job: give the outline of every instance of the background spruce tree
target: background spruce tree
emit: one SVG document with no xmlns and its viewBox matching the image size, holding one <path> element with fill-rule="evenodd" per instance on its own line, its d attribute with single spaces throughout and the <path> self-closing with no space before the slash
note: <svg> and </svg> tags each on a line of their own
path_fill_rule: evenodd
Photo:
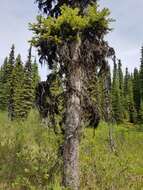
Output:
<svg viewBox="0 0 143 190">
<path fill-rule="evenodd" d="M 21 106 L 21 115 L 23 118 L 27 118 L 28 116 L 28 114 L 33 106 L 34 98 L 33 88 L 32 77 L 32 59 L 31 55 L 32 47 L 30 47 L 29 50 L 28 58 L 24 68 L 23 85 L 22 89 Z"/>
<path fill-rule="evenodd" d="M 125 69 L 124 84 L 124 101 L 125 115 L 125 120 L 128 120 L 129 119 L 128 106 L 128 97 L 129 91 L 128 93 L 128 88 L 129 84 L 128 86 L 129 81 L 129 77 L 130 77 L 128 70 L 128 68 Z"/>
<path fill-rule="evenodd" d="M 6 57 L 3 64 L 0 69 L 0 110 L 4 110 L 3 111 L 7 110 L 8 100 L 8 91 L 7 84 L 7 80 L 6 75 L 7 77 L 7 73 L 6 71 L 8 62 L 8 58 Z"/>
<path fill-rule="evenodd" d="M 134 69 L 133 80 L 133 90 L 134 102 L 136 111 L 138 116 L 139 116 L 140 109 L 141 105 L 141 100 L 140 85 L 140 77 L 139 72 L 137 68 Z M 139 117 L 138 118 L 139 120 Z"/>
<path fill-rule="evenodd" d="M 3 69 L 1 66 L 0 71 L 0 110 L 3 110 L 4 106 L 3 92 Z"/>
<path fill-rule="evenodd" d="M 30 109 L 35 105 L 35 99 L 36 97 L 35 90 L 40 80 L 40 77 L 38 71 L 38 66 L 35 59 L 33 63 L 32 62 L 31 49 L 30 47 L 29 52 L 28 59 L 24 67 L 23 65 L 20 54 L 17 57 L 15 61 L 15 57 L 14 54 L 15 48 L 13 44 L 10 52 L 9 57 L 9 58 L 6 57 L 3 64 L 0 69 L 0 110 L 7 111 L 8 109 L 8 115 L 11 120 L 18 119 L 27 117 Z"/>
<path fill-rule="evenodd" d="M 137 115 L 134 102 L 133 89 L 133 79 L 132 75 L 129 75 L 128 81 L 127 85 L 128 83 L 127 89 L 127 93 L 128 91 L 126 98 L 128 108 L 127 109 L 129 117 L 129 122 L 134 123 L 136 122 Z"/>
<path fill-rule="evenodd" d="M 142 116 L 143 112 L 142 109 L 143 111 L 143 45 L 141 48 L 141 61 L 139 73 L 139 77 L 140 83 L 139 81 L 140 85 L 140 109 L 139 113 L 140 121 L 143 121 L 143 114 Z"/>
<path fill-rule="evenodd" d="M 114 60 L 113 76 L 112 87 L 112 103 L 113 117 L 116 122 L 119 123 L 123 121 L 123 116 L 124 118 L 123 112 L 123 108 L 121 96 L 121 83 L 120 85 L 121 79 L 121 67 L 120 70 L 120 80 L 119 77 L 119 73 L 118 66 L 116 62 L 116 60 Z"/>
<path fill-rule="evenodd" d="M 20 54 L 19 54 L 16 59 L 15 64 L 15 66 L 13 70 L 13 75 L 14 91 L 14 106 L 15 118 L 18 119 L 16 118 L 21 118 L 22 116 L 22 104 L 23 88 L 23 84 L 24 70 Z"/>
<path fill-rule="evenodd" d="M 14 113 L 14 89 L 13 74 L 12 75 L 13 71 L 15 62 L 15 47 L 16 46 L 12 45 L 11 51 L 9 55 L 8 63 L 6 69 L 6 86 L 8 94 L 8 115 L 11 120 L 13 120 L 15 116 Z"/>
<path fill-rule="evenodd" d="M 141 48 L 141 58 L 140 71 L 140 89 L 141 97 L 141 101 L 143 101 L 143 45 Z"/>
<path fill-rule="evenodd" d="M 141 123 L 142 125 L 143 121 L 143 102 L 141 101 L 140 105 L 140 109 L 138 115 L 138 123 Z"/>
<path fill-rule="evenodd" d="M 124 100 L 125 102 L 124 97 L 124 78 L 122 68 L 122 64 L 120 58 L 118 61 L 118 76 L 119 84 L 120 98 L 120 103 L 122 115 L 122 119 L 124 119 L 125 115 Z"/>
</svg>

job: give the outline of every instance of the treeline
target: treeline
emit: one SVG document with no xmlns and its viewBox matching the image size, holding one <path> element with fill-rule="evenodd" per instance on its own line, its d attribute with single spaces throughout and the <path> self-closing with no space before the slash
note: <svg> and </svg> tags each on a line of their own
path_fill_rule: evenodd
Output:
<svg viewBox="0 0 143 190">
<path fill-rule="evenodd" d="M 36 59 L 33 60 L 31 52 L 31 46 L 28 53 L 27 62 L 24 64 L 19 53 L 15 59 L 15 48 L 13 44 L 10 52 L 9 57 L 6 57 L 3 64 L 0 69 L 0 110 L 3 111 L 8 111 L 8 115 L 11 120 L 17 119 L 20 118 L 27 118 L 29 112 L 32 107 L 34 106 L 35 102 L 35 88 L 40 80 L 40 78 L 38 72 L 38 66 L 36 62 Z"/>
<path fill-rule="evenodd" d="M 143 46 L 141 49 L 141 62 L 139 68 L 135 68 L 133 73 L 129 72 L 127 67 L 124 72 L 122 68 L 122 63 L 120 59 L 118 60 L 115 56 L 113 60 L 114 64 L 113 70 L 112 74 L 110 68 L 107 68 L 106 74 L 104 73 L 99 76 L 95 76 L 94 80 L 90 81 L 90 83 L 87 89 L 88 93 L 87 95 L 90 99 L 91 104 L 96 105 L 96 110 L 88 110 L 88 113 L 86 109 L 83 108 L 83 113 L 87 118 L 87 113 L 88 115 L 88 121 L 90 121 L 89 126 L 96 127 L 97 119 L 99 119 L 94 117 L 99 114 L 100 120 L 103 120 L 107 122 L 114 122 L 119 124 L 127 122 L 134 123 L 134 124 L 143 122 Z M 57 118 L 62 118 L 65 110 L 65 106 L 61 100 L 59 94 L 63 94 L 62 81 L 58 79 L 61 82 L 57 82 L 57 77 L 55 77 L 56 71 L 53 71 L 49 76 L 45 84 L 41 83 L 38 90 L 40 92 L 44 91 L 43 98 L 42 102 L 40 98 L 39 106 L 41 114 L 43 115 L 43 117 L 51 118 L 49 123 L 51 123 L 55 127 L 57 122 Z M 91 112 L 96 112 L 96 114 L 91 115 Z M 63 101 L 66 97 L 62 97 Z M 44 90 L 41 90 L 43 86 Z"/>
<path fill-rule="evenodd" d="M 118 60 L 118 63 L 114 62 L 113 76 L 112 85 L 111 95 L 112 99 L 112 104 L 113 118 L 114 118 L 116 122 L 120 123 L 126 121 L 133 123 L 138 123 L 143 122 L 143 46 L 141 49 L 141 62 L 140 67 L 139 69 L 135 68 L 133 73 L 129 73 L 128 68 L 126 68 L 125 73 L 126 74 L 123 73 L 121 60 Z"/>
<path fill-rule="evenodd" d="M 40 78 L 38 72 L 38 66 L 35 59 L 33 60 L 31 53 L 31 46 L 28 53 L 27 61 L 24 65 L 20 55 L 20 53 L 15 59 L 15 48 L 13 44 L 10 52 L 9 57 L 6 57 L 2 66 L 0 70 L 0 111 L 8 111 L 8 115 L 11 120 L 19 118 L 27 118 L 29 112 L 35 105 L 35 96 L 37 99 L 37 101 L 41 110 L 42 117 L 47 117 L 50 121 L 54 121 L 54 117 L 57 118 L 61 118 L 64 113 L 64 104 L 61 105 L 61 99 L 59 102 L 59 94 L 63 93 L 62 83 L 58 77 L 58 83 L 55 77 L 55 73 L 51 73 L 44 84 L 46 85 L 45 90 L 44 87 L 43 82 L 39 84 Z M 113 73 L 110 72 L 110 67 L 105 75 L 101 75 L 100 77 L 95 77 L 95 80 L 90 83 L 88 90 L 92 103 L 97 104 L 98 106 L 97 110 L 102 120 L 113 122 L 122 123 L 124 122 L 139 123 L 143 122 L 143 46 L 141 49 L 141 63 L 139 69 L 135 68 L 133 73 L 128 72 L 128 68 L 123 72 L 121 60 L 114 59 Z M 36 90 L 43 94 L 44 99 L 41 99 L 41 94 L 37 98 Z M 60 110 L 58 112 L 53 110 Z M 36 88 L 40 84 L 39 88 Z M 93 118 L 93 123 L 95 123 Z M 51 122 L 55 124 L 56 126 L 55 122 Z"/>
<path fill-rule="evenodd" d="M 99 118 L 107 122 L 120 123 L 128 122 L 133 123 L 143 123 L 143 47 L 141 53 L 141 63 L 139 69 L 135 68 L 133 73 L 129 72 L 128 67 L 123 72 L 122 66 L 122 62 L 114 57 L 113 61 L 114 63 L 113 71 L 112 74 L 109 67 L 105 68 L 107 69 L 106 74 L 104 73 L 99 76 L 98 73 L 93 80 L 91 80 L 87 88 L 88 92 L 88 96 L 90 97 L 90 102 L 95 105 L 96 110 L 89 110 L 88 117 L 84 107 L 83 114 L 85 114 L 88 119 L 87 125 L 91 127 L 96 127 Z M 37 100 L 39 110 L 42 117 L 48 118 L 48 126 L 52 125 L 54 128 L 58 126 L 58 123 L 62 123 L 62 118 L 65 112 L 65 106 L 64 102 L 65 99 L 63 85 L 62 81 L 60 77 L 57 73 L 56 68 L 48 77 L 46 82 L 40 83 L 37 89 L 39 93 L 38 102 Z M 42 98 L 40 97 L 42 93 Z"/>
</svg>

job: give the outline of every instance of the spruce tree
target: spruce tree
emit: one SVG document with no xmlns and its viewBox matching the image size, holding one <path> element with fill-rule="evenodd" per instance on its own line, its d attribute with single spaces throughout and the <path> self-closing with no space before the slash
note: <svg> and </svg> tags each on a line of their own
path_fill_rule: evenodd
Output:
<svg viewBox="0 0 143 190">
<path fill-rule="evenodd" d="M 134 103 L 135 104 L 136 112 L 139 114 L 141 104 L 141 100 L 140 87 L 140 77 L 139 72 L 137 68 L 134 69 L 133 82 L 133 89 Z"/>
<path fill-rule="evenodd" d="M 5 106 L 5 101 L 4 96 L 5 96 L 4 92 L 3 83 L 3 69 L 1 66 L 0 71 L 0 110 L 4 110 Z"/>
<path fill-rule="evenodd" d="M 127 89 L 128 95 L 127 93 L 126 99 L 128 106 L 129 121 L 129 122 L 134 123 L 136 122 L 137 114 L 135 108 L 134 102 L 133 91 L 133 82 L 132 75 L 130 75 L 128 81 L 128 85 Z"/>
<path fill-rule="evenodd" d="M 125 71 L 124 82 L 124 97 L 125 101 L 124 102 L 125 114 L 125 118 L 127 121 L 129 117 L 128 112 L 128 102 L 127 104 L 128 100 L 127 102 L 127 96 L 129 92 L 128 93 L 128 89 L 129 75 L 128 69 L 127 67 Z"/>
<path fill-rule="evenodd" d="M 14 56 L 15 51 L 15 47 L 13 44 L 11 50 L 9 57 L 8 62 L 6 69 L 6 79 L 7 83 L 6 81 L 7 85 L 6 86 L 8 94 L 8 115 L 11 120 L 13 120 L 15 116 L 14 113 L 14 88 L 13 77 L 13 73 L 12 75 L 13 71 L 15 62 L 15 54 Z"/>
<path fill-rule="evenodd" d="M 141 101 L 140 105 L 140 109 L 138 115 L 138 122 L 142 124 L 143 122 L 143 101 Z"/>
<path fill-rule="evenodd" d="M 29 50 L 28 58 L 24 68 L 24 72 L 23 81 L 22 92 L 21 105 L 22 103 L 21 108 L 21 117 L 26 118 L 28 117 L 28 113 L 29 113 L 33 105 L 34 97 L 33 92 L 32 75 L 32 62 L 31 55 L 32 47 L 30 47 Z"/>
<path fill-rule="evenodd" d="M 124 96 L 124 79 L 123 75 L 122 66 L 121 60 L 118 60 L 118 70 L 119 84 L 120 98 L 120 102 L 122 115 L 123 119 L 125 117 L 125 113 L 124 102 L 125 101 Z"/>
<path fill-rule="evenodd" d="M 15 119 L 23 117 L 22 116 L 22 104 L 23 88 L 23 84 L 24 70 L 20 54 L 17 57 L 15 62 L 15 66 L 13 70 L 13 75 L 14 91 L 14 107 Z"/>
<path fill-rule="evenodd" d="M 42 60 L 47 62 L 49 67 L 53 70 L 53 64 L 57 63 L 65 84 L 65 89 L 66 105 L 64 125 L 65 127 L 65 133 L 63 153 L 64 166 L 63 170 L 64 172 L 63 178 L 64 186 L 70 189 L 75 190 L 79 190 L 79 174 L 78 170 L 79 146 L 79 137 L 81 125 L 81 120 L 85 119 L 84 115 L 83 106 L 86 100 L 86 106 L 92 108 L 92 112 L 94 113 L 94 119 L 98 116 L 95 112 L 94 106 L 91 102 L 87 92 L 88 81 L 95 77 L 97 66 L 99 71 L 99 76 L 102 72 L 106 72 L 107 63 L 105 59 L 106 56 L 112 56 L 114 53 L 113 48 L 110 48 L 104 40 L 104 36 L 109 30 L 109 22 L 111 21 L 108 17 L 110 13 L 108 9 L 99 10 L 97 5 L 93 0 L 81 1 L 77 1 L 73 0 L 69 1 L 58 0 L 55 5 L 55 0 L 37 0 L 39 7 L 42 12 L 47 13 L 47 17 L 41 16 L 38 17 L 37 23 L 31 25 L 31 29 L 33 30 L 35 35 L 32 41 L 33 45 L 38 48 L 39 54 Z"/>
<path fill-rule="evenodd" d="M 123 107 L 121 97 L 121 91 L 120 87 L 121 87 L 120 81 L 121 79 L 119 79 L 119 73 L 118 67 L 115 59 L 114 62 L 113 75 L 112 90 L 112 103 L 113 117 L 115 120 L 115 121 L 119 123 L 123 121 Z M 121 78 L 121 75 L 120 77 Z"/>
<path fill-rule="evenodd" d="M 124 90 L 125 104 L 126 116 L 126 120 L 132 123 L 134 123 L 136 120 L 137 115 L 134 102 L 133 86 L 133 76 L 128 72 L 128 68 L 126 68 L 126 73 L 124 79 Z"/>
<path fill-rule="evenodd" d="M 140 82 L 140 104 L 139 119 L 141 121 L 143 121 L 142 119 L 143 117 L 142 113 L 143 113 L 142 109 L 143 111 L 143 45 L 141 48 L 141 61 L 139 73 L 139 79 L 140 77 L 139 81 L 140 80 L 139 84 Z"/>
<path fill-rule="evenodd" d="M 113 76 L 112 87 L 114 88 L 116 84 L 118 72 L 116 60 L 116 57 L 114 55 L 114 63 L 113 72 Z"/>
<path fill-rule="evenodd" d="M 119 82 L 119 88 L 121 91 L 121 96 L 123 92 L 123 76 L 122 65 L 121 60 L 118 60 L 118 68 Z"/>
<path fill-rule="evenodd" d="M 142 45 L 141 52 L 141 59 L 140 72 L 140 89 L 141 97 L 141 101 L 143 101 L 143 47 Z"/>
<path fill-rule="evenodd" d="M 0 110 L 7 110 L 8 100 L 8 95 L 7 80 L 7 70 L 8 58 L 6 57 L 3 64 L 0 69 Z"/>
</svg>

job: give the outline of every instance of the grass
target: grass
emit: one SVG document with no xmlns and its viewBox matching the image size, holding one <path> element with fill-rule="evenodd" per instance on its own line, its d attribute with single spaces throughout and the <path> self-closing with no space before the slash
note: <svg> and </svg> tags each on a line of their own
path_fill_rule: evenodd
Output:
<svg viewBox="0 0 143 190">
<path fill-rule="evenodd" d="M 5 113 L 0 113 L 0 190 L 64 190 L 60 187 L 62 172 L 62 160 L 58 153 L 58 148 L 62 141 L 62 137 L 59 135 L 55 135 L 52 129 L 49 129 L 40 123 L 38 113 L 32 112 L 26 122 L 10 122 Z M 81 140 L 80 147 L 80 170 L 81 190 L 143 190 L 143 133 L 142 126 L 133 126 L 129 124 L 126 124 L 118 126 L 110 126 L 113 130 L 113 138 L 116 152 L 112 152 L 109 141 L 109 126 L 105 123 L 101 123 L 99 127 L 95 132 L 95 136 L 93 138 L 93 129 L 88 128 L 84 130 Z"/>
<path fill-rule="evenodd" d="M 143 133 L 137 130 L 123 127 L 124 126 L 113 126 L 113 131 L 114 129 L 113 136 L 116 148 L 116 152 L 112 152 L 109 143 L 109 136 L 108 138 L 109 129 L 106 124 L 102 123 L 100 127 L 97 129 L 96 134 L 94 138 L 92 138 L 92 130 L 88 129 L 85 132 L 85 137 L 81 144 L 81 150 L 82 154 L 81 163 L 81 180 L 82 188 L 86 190 L 86 189 L 105 190 L 119 190 L 140 190 L 143 186 L 143 160 L 142 162 L 143 154 Z"/>
</svg>

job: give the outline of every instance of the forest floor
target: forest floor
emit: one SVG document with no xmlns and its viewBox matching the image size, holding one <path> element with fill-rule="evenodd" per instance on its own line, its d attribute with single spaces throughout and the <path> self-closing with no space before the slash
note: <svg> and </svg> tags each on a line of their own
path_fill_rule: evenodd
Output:
<svg viewBox="0 0 143 190">
<path fill-rule="evenodd" d="M 37 113 L 32 112 L 26 122 L 10 122 L 7 118 L 7 114 L 3 113 L 0 113 L 0 190 L 63 190 L 60 186 L 62 171 L 62 160 L 60 154 L 58 154 L 59 150 L 59 145 L 62 144 L 63 139 L 61 135 L 55 135 L 52 129 L 49 129 L 40 123 L 39 118 Z M 95 137 L 93 129 L 89 128 L 84 129 L 81 139 L 80 146 L 80 168 L 81 190 L 143 190 L 143 126 L 134 126 L 130 124 L 126 124 L 110 126 L 102 122 L 97 130 L 95 130 Z M 109 136 L 109 127 L 112 132 L 112 144 L 109 137 Z"/>
</svg>

